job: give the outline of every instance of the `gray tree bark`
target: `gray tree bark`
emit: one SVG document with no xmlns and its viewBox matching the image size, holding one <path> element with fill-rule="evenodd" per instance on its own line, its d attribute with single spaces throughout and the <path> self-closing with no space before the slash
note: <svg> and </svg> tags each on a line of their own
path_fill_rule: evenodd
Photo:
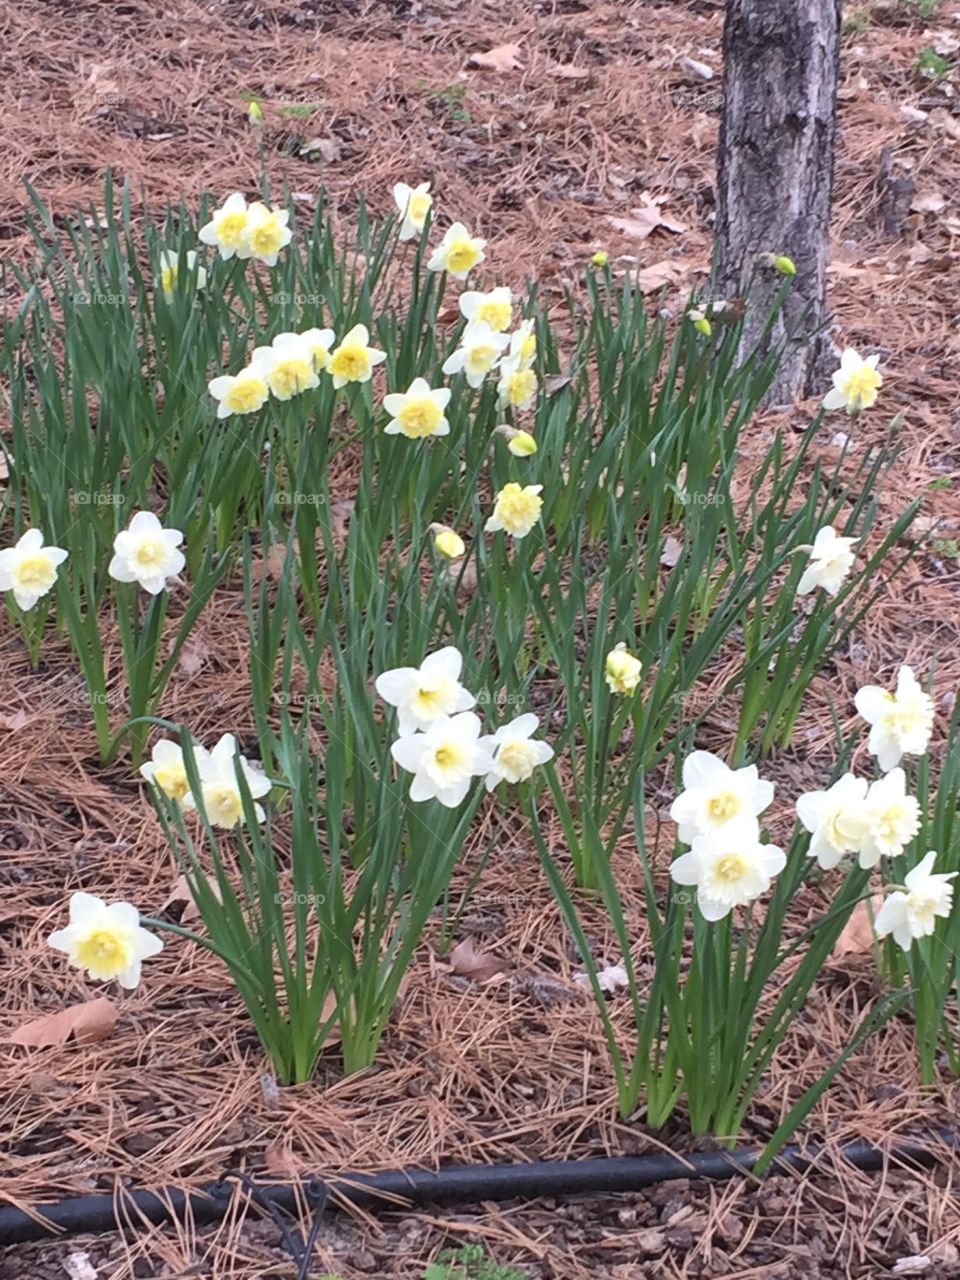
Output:
<svg viewBox="0 0 960 1280">
<path fill-rule="evenodd" d="M 775 346 L 788 333 L 794 333 L 767 400 L 784 405 L 821 389 L 825 363 L 832 346 L 826 324 L 826 269 L 833 172 L 841 14 L 840 0 L 727 0 L 724 34 L 724 93 L 718 157 L 718 204 L 715 233 L 715 274 L 724 298 L 740 293 L 763 253 L 788 256 L 797 267 L 793 287 L 772 340 Z M 746 322 L 745 345 L 756 341 L 784 277 L 768 266 L 757 271 Z"/>
</svg>

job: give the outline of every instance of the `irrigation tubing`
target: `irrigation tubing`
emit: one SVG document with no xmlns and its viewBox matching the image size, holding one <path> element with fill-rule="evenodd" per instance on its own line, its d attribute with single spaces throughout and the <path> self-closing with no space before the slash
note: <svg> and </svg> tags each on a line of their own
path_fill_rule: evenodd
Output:
<svg viewBox="0 0 960 1280">
<path fill-rule="evenodd" d="M 728 1179 L 751 1171 L 763 1148 L 751 1147 L 726 1151 L 699 1151 L 686 1154 L 659 1153 L 625 1157 L 494 1165 L 447 1166 L 437 1171 L 410 1168 L 365 1175 L 308 1178 L 292 1184 L 255 1183 L 247 1177 L 227 1177 L 194 1190 L 119 1190 L 116 1195 L 83 1196 L 26 1209 L 10 1206 L 0 1207 L 0 1246 L 65 1235 L 104 1232 L 141 1225 L 190 1220 L 199 1225 L 215 1223 L 227 1216 L 234 1196 L 251 1197 L 263 1207 L 289 1212 L 308 1206 L 397 1209 L 424 1204 L 460 1204 L 562 1195 L 637 1191 L 654 1184 L 679 1179 Z M 907 1142 L 885 1149 L 858 1139 L 835 1148 L 847 1163 L 862 1171 L 875 1171 L 892 1164 L 916 1170 L 938 1163 L 937 1148 Z M 791 1144 L 783 1149 L 770 1168 L 770 1173 L 801 1172 L 809 1170 L 826 1148 Z M 956 1152 L 956 1138 L 943 1132 L 938 1141 Z"/>
</svg>

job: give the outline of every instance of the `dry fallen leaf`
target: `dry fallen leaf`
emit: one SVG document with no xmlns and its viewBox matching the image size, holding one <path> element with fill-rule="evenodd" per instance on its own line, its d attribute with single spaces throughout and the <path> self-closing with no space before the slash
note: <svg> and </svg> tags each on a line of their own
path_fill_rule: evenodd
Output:
<svg viewBox="0 0 960 1280">
<path fill-rule="evenodd" d="M 180 670 L 188 677 L 195 676 L 201 670 L 208 655 L 207 648 L 199 638 L 194 635 L 185 642 L 180 652 L 178 664 Z"/>
<path fill-rule="evenodd" d="M 161 906 L 161 910 L 165 911 L 177 904 L 183 904 L 183 909 L 179 918 L 179 923 L 184 925 L 192 921 L 200 918 L 200 912 L 194 900 L 185 876 L 181 874 L 174 883 L 167 898 Z M 211 879 L 209 885 L 215 897 L 220 901 L 220 894 L 218 885 Z"/>
<path fill-rule="evenodd" d="M 635 276 L 636 283 L 644 295 L 659 291 L 666 286 L 679 282 L 695 265 L 688 259 L 673 259 L 660 261 L 637 270 Z"/>
<path fill-rule="evenodd" d="M 871 914 L 875 917 L 883 904 L 883 896 L 875 895 L 870 901 L 868 911 L 868 902 L 860 901 L 854 908 L 849 919 L 840 934 L 831 954 L 831 959 L 838 959 L 848 954 L 864 954 L 870 952 L 873 946 L 874 936 Z"/>
<path fill-rule="evenodd" d="M 447 958 L 450 965 L 452 974 L 469 978 L 481 983 L 489 980 L 507 968 L 506 962 L 491 953 L 476 950 L 474 940 L 468 937 L 452 948 Z"/>
<path fill-rule="evenodd" d="M 579 67 L 571 65 L 557 65 L 550 69 L 549 74 L 554 77 L 562 79 L 575 80 L 585 80 L 591 78 L 591 71 L 587 68 Z"/>
<path fill-rule="evenodd" d="M 0 715 L 0 727 L 12 732 L 16 732 L 25 727 L 28 721 L 28 717 L 25 709 L 21 709 L 11 714 Z"/>
<path fill-rule="evenodd" d="M 679 561 L 683 552 L 683 545 L 679 540 L 671 535 L 668 535 L 665 540 L 660 558 L 660 563 L 669 567 L 674 567 Z"/>
<path fill-rule="evenodd" d="M 502 72 L 518 69 L 522 67 L 519 57 L 522 51 L 520 46 L 511 43 L 498 46 L 486 52 L 472 54 L 467 64 L 472 67 Z"/>
<path fill-rule="evenodd" d="M 102 1039 L 111 1034 L 117 1022 L 118 1012 L 112 1002 L 104 996 L 94 999 L 33 1020 L 13 1032 L 8 1038 L 8 1043 L 37 1048 L 62 1045 L 72 1038 L 79 1043 L 91 1043 Z"/>
<path fill-rule="evenodd" d="M 631 209 L 631 217 L 627 218 L 608 216 L 607 221 L 613 226 L 627 235 L 644 239 L 657 229 L 661 228 L 680 233 L 687 229 L 685 225 L 664 214 L 656 201 L 647 198 L 641 206 Z"/>
<path fill-rule="evenodd" d="M 914 198 L 911 205 L 911 210 L 915 212 L 928 213 L 939 213 L 946 207 L 946 200 L 940 192 L 936 191 L 919 192 Z"/>
</svg>

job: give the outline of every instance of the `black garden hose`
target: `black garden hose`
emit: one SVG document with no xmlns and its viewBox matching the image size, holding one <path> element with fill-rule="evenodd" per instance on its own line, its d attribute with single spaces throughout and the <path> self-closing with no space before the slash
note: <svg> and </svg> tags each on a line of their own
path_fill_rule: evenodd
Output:
<svg viewBox="0 0 960 1280">
<path fill-rule="evenodd" d="M 180 1189 L 120 1191 L 115 1195 L 84 1196 L 36 1206 L 29 1211 L 11 1206 L 0 1207 L 0 1246 L 64 1235 L 105 1232 L 147 1221 L 154 1224 L 190 1217 L 196 1224 L 209 1224 L 225 1218 L 234 1194 L 247 1195 L 256 1187 L 255 1198 L 280 1210 L 295 1211 L 298 1205 L 355 1205 L 370 1208 L 402 1208 L 408 1205 L 465 1203 L 563 1195 L 634 1191 L 669 1180 L 692 1178 L 725 1179 L 751 1171 L 763 1148 L 753 1147 L 730 1151 L 701 1151 L 679 1155 L 658 1153 L 627 1157 L 517 1164 L 451 1166 L 435 1171 L 412 1168 L 365 1175 L 307 1179 L 296 1184 L 253 1184 L 247 1177 L 236 1183 L 227 1178 L 186 1193 Z M 916 1169 L 938 1163 L 937 1147 L 913 1143 L 897 1144 L 886 1150 L 864 1140 L 841 1145 L 837 1150 L 849 1164 L 863 1171 L 875 1171 L 891 1163 Z M 820 1146 L 802 1147 L 792 1144 L 782 1149 L 770 1172 L 807 1171 L 825 1149 Z M 939 1141 L 955 1152 L 953 1135 L 939 1134 Z"/>
</svg>

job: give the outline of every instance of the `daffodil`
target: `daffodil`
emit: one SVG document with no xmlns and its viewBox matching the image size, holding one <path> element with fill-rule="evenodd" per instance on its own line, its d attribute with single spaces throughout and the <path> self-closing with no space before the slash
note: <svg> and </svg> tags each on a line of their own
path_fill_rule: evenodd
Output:
<svg viewBox="0 0 960 1280">
<path fill-rule="evenodd" d="M 332 377 L 334 387 L 339 388 L 350 382 L 366 382 L 370 380 L 375 366 L 386 360 L 386 353 L 369 345 L 369 332 L 364 324 L 358 324 L 345 335 L 331 355 L 327 368 Z"/>
<path fill-rule="evenodd" d="M 56 582 L 58 566 L 67 559 L 68 551 L 54 546 L 45 546 L 43 534 L 40 530 L 30 529 L 24 533 L 13 547 L 0 550 L 0 592 L 12 591 L 17 604 L 22 610 L 32 609 L 40 599 L 49 592 Z"/>
<path fill-rule="evenodd" d="M 808 853 L 817 860 L 820 867 L 827 870 L 837 866 L 845 854 L 857 852 L 863 829 L 863 809 L 868 787 L 867 781 L 847 772 L 828 789 L 803 793 L 796 802 L 797 813 L 801 823 L 812 836 Z"/>
<path fill-rule="evenodd" d="M 450 428 L 444 412 L 451 398 L 451 391 L 447 388 L 432 389 L 423 377 L 414 379 L 406 393 L 392 393 L 384 396 L 383 405 L 392 418 L 384 430 L 386 434 L 401 434 L 411 439 L 418 439 L 430 436 L 443 436 L 449 434 Z"/>
<path fill-rule="evenodd" d="M 211 825 L 224 829 L 232 829 L 244 821 L 243 800 L 237 778 L 238 766 L 252 800 L 256 801 L 269 793 L 272 784 L 260 769 L 251 765 L 243 755 L 238 755 L 238 744 L 233 734 L 224 734 L 211 751 L 196 755 L 196 760 L 203 808 Z M 197 809 L 196 800 L 192 792 L 187 792 L 182 801 L 183 809 Z M 266 815 L 261 805 L 254 803 L 253 808 L 257 822 L 263 822 Z"/>
<path fill-rule="evenodd" d="M 712 332 L 712 326 L 704 311 L 700 309 L 692 309 L 687 312 L 687 317 L 692 323 L 694 328 L 706 336 L 710 336 Z"/>
<path fill-rule="evenodd" d="M 425 181 L 414 188 L 405 183 L 397 183 L 393 189 L 393 197 L 402 218 L 399 241 L 409 241 L 422 233 L 432 204 L 432 197 L 429 193 L 430 183 Z"/>
<path fill-rule="evenodd" d="M 910 666 L 901 666 L 898 673 L 896 691 L 892 693 L 878 686 L 865 686 L 855 694 L 855 704 L 857 711 L 871 726 L 868 743 L 870 751 L 876 756 L 881 770 L 887 771 L 897 766 L 904 755 L 922 755 L 926 752 L 934 721 L 934 708 L 932 700 L 919 684 Z"/>
<path fill-rule="evenodd" d="M 484 239 L 472 237 L 464 224 L 457 222 L 448 228 L 441 242 L 434 251 L 427 264 L 427 269 L 433 271 L 445 271 L 455 278 L 464 279 L 473 268 L 483 261 L 485 257 L 484 250 L 486 243 Z"/>
<path fill-rule="evenodd" d="M 500 728 L 492 735 L 480 739 L 480 746 L 488 749 L 492 756 L 493 766 L 486 776 L 485 784 L 488 792 L 493 790 L 503 781 L 514 784 L 528 780 L 536 767 L 549 761 L 554 755 L 553 748 L 546 742 L 533 740 L 532 736 L 539 728 L 539 719 L 534 713 L 525 713 Z"/>
<path fill-rule="evenodd" d="M 247 237 L 249 214 L 246 200 L 241 193 L 234 193 L 213 214 L 211 220 L 200 229 L 199 238 L 202 243 L 217 247 L 220 256 L 224 259 L 230 259 L 235 255 L 243 260 L 251 256 L 252 250 Z"/>
<path fill-rule="evenodd" d="M 429 527 L 434 534 L 434 545 L 438 553 L 451 560 L 459 559 L 466 553 L 466 546 L 464 541 L 456 531 L 446 526 L 439 524 L 434 524 Z"/>
<path fill-rule="evenodd" d="M 599 268 L 603 268 L 607 266 L 609 262 L 609 255 L 607 251 L 603 250 L 598 250 L 591 256 L 591 261 L 593 265 Z"/>
<path fill-rule="evenodd" d="M 516 538 L 522 538 L 528 534 L 540 519 L 542 506 L 542 500 L 539 496 L 543 489 L 543 485 L 532 485 L 522 486 L 514 482 L 509 482 L 497 494 L 493 512 L 486 522 L 485 531 L 490 532 L 504 530 Z"/>
<path fill-rule="evenodd" d="M 316 388 L 319 384 L 313 348 L 303 335 L 288 332 L 277 335 L 269 347 L 259 347 L 254 349 L 248 370 L 264 380 L 277 400 L 285 401 L 302 392 Z"/>
<path fill-rule="evenodd" d="M 246 414 L 258 411 L 269 398 L 269 387 L 261 370 L 248 368 L 235 375 L 222 375 L 210 381 L 208 385 L 209 392 L 218 402 L 217 417 L 221 419 L 234 414 Z"/>
<path fill-rule="evenodd" d="M 535 361 L 537 350 L 537 341 L 535 329 L 535 322 L 531 317 L 522 322 L 510 336 L 510 344 L 507 360 L 520 369 L 529 369 Z"/>
<path fill-rule="evenodd" d="M 140 981 L 142 961 L 160 952 L 164 948 L 161 940 L 140 926 L 138 910 L 133 905 L 123 902 L 106 903 L 102 898 L 79 891 L 71 896 L 69 910 L 69 925 L 50 934 L 48 944 L 67 955 L 71 965 L 85 971 L 94 981 L 109 981 L 115 979 L 126 989 L 134 989 Z"/>
<path fill-rule="evenodd" d="M 312 328 L 305 331 L 299 336 L 309 349 L 313 362 L 314 369 L 318 372 L 325 370 L 330 364 L 330 350 L 335 339 L 335 332 L 331 329 Z"/>
<path fill-rule="evenodd" d="M 760 842 L 755 823 L 731 823 L 715 834 L 694 836 L 691 850 L 679 856 L 670 866 L 670 877 L 680 885 L 695 886 L 697 907 L 708 922 L 722 919 L 736 906 L 748 905 L 768 890 L 773 879 L 786 866 L 786 858 L 782 848 Z"/>
<path fill-rule="evenodd" d="M 854 548 L 860 539 L 838 535 L 829 524 L 818 530 L 812 547 L 800 549 L 809 550 L 809 562 L 801 577 L 796 590 L 798 595 L 806 594 L 821 586 L 829 596 L 836 596 L 846 579 L 855 560 Z"/>
<path fill-rule="evenodd" d="M 289 210 L 271 210 L 261 202 L 254 202 L 249 206 L 246 233 L 246 241 L 251 255 L 268 266 L 275 266 L 280 252 L 290 241 L 293 234 L 288 226 Z"/>
<path fill-rule="evenodd" d="M 183 802 L 190 789 L 182 748 L 179 744 L 163 738 L 154 744 L 151 755 L 151 760 L 143 763 L 138 770 L 144 779 L 155 784 L 166 795 L 179 803 Z M 195 743 L 192 747 L 198 770 L 208 754 L 203 747 Z"/>
<path fill-rule="evenodd" d="M 722 760 L 710 752 L 698 750 L 687 755 L 682 768 L 683 790 L 670 807 L 670 816 L 677 825 L 679 838 L 690 844 L 697 836 L 718 836 L 730 824 L 756 826 L 758 816 L 772 803 L 775 785 L 760 778 L 755 764 L 734 771 Z"/>
<path fill-rule="evenodd" d="M 496 432 L 506 437 L 509 452 L 518 457 L 529 457 L 536 453 L 538 448 L 535 438 L 531 433 L 514 428 L 508 424 L 502 424 L 496 428 Z"/>
<path fill-rule="evenodd" d="M 871 784 L 859 815 L 849 823 L 850 831 L 856 835 L 860 867 L 866 869 L 876 866 L 882 857 L 895 857 L 900 855 L 920 829 L 920 808 L 916 798 L 906 795 L 906 778 L 903 770 L 899 766 Z"/>
<path fill-rule="evenodd" d="M 392 669 L 379 675 L 375 682 L 376 691 L 383 700 L 397 709 L 399 733 L 404 736 L 426 729 L 437 719 L 468 710 L 474 706 L 476 700 L 460 682 L 463 660 L 460 651 L 451 645 L 428 655 L 418 668 L 408 667 Z"/>
<path fill-rule="evenodd" d="M 505 359 L 501 362 L 498 389 L 498 397 L 501 407 L 508 405 L 519 410 L 527 409 L 534 403 L 538 389 L 538 379 L 534 370 L 511 359 Z"/>
<path fill-rule="evenodd" d="M 642 673 L 642 661 L 628 651 L 624 642 L 620 642 L 607 654 L 605 662 L 605 680 L 611 692 L 627 695 L 633 693 L 639 685 Z"/>
<path fill-rule="evenodd" d="M 176 293 L 179 270 L 179 258 L 176 252 L 165 250 L 160 254 L 160 284 L 166 300 L 171 303 Z M 192 250 L 187 252 L 185 259 L 186 265 L 191 274 L 196 270 L 196 289 L 201 290 L 205 287 L 207 279 L 207 272 L 203 266 L 197 267 L 197 253 Z"/>
<path fill-rule="evenodd" d="M 461 294 L 458 301 L 460 312 L 468 322 L 487 324 L 495 333 L 502 333 L 509 329 L 512 320 L 513 306 L 511 288 L 504 286 L 499 286 L 487 292 L 466 291 Z"/>
<path fill-rule="evenodd" d="M 874 404 L 883 379 L 877 369 L 879 355 L 871 355 L 865 360 L 851 347 L 843 351 L 839 370 L 832 375 L 833 387 L 823 400 L 823 407 L 828 410 L 846 408 L 850 414 L 856 414 Z"/>
<path fill-rule="evenodd" d="M 953 896 L 952 880 L 956 878 L 957 872 L 933 873 L 936 851 L 931 851 L 906 875 L 903 888 L 891 892 L 876 915 L 875 926 L 878 936 L 883 937 L 892 933 L 897 944 L 904 950 L 909 950 L 913 940 L 933 935 L 937 918 L 948 918 L 951 912 Z"/>
<path fill-rule="evenodd" d="M 443 806 L 453 808 L 460 804 L 467 795 L 474 777 L 487 774 L 492 769 L 493 761 L 488 749 L 480 744 L 481 721 L 472 711 L 465 711 L 451 716 L 445 715 L 435 720 L 425 732 L 400 737 L 391 745 L 391 754 L 399 766 L 414 775 L 409 794 L 411 800 L 418 802 L 436 798 Z"/>
<path fill-rule="evenodd" d="M 495 332 L 486 321 L 474 321 L 467 325 L 461 339 L 461 346 L 449 356 L 442 366 L 443 373 L 450 376 L 463 371 L 469 386 L 476 388 L 480 386 L 489 372 L 495 367 L 509 341 L 508 336 Z"/>
<path fill-rule="evenodd" d="M 180 530 L 164 528 L 154 513 L 142 511 L 134 515 L 127 529 L 117 534 L 113 547 L 114 553 L 108 567 L 109 576 L 122 583 L 136 582 L 150 594 L 157 595 L 166 587 L 168 579 L 177 575 L 185 566 L 185 557 L 179 549 L 184 537 Z"/>
</svg>

